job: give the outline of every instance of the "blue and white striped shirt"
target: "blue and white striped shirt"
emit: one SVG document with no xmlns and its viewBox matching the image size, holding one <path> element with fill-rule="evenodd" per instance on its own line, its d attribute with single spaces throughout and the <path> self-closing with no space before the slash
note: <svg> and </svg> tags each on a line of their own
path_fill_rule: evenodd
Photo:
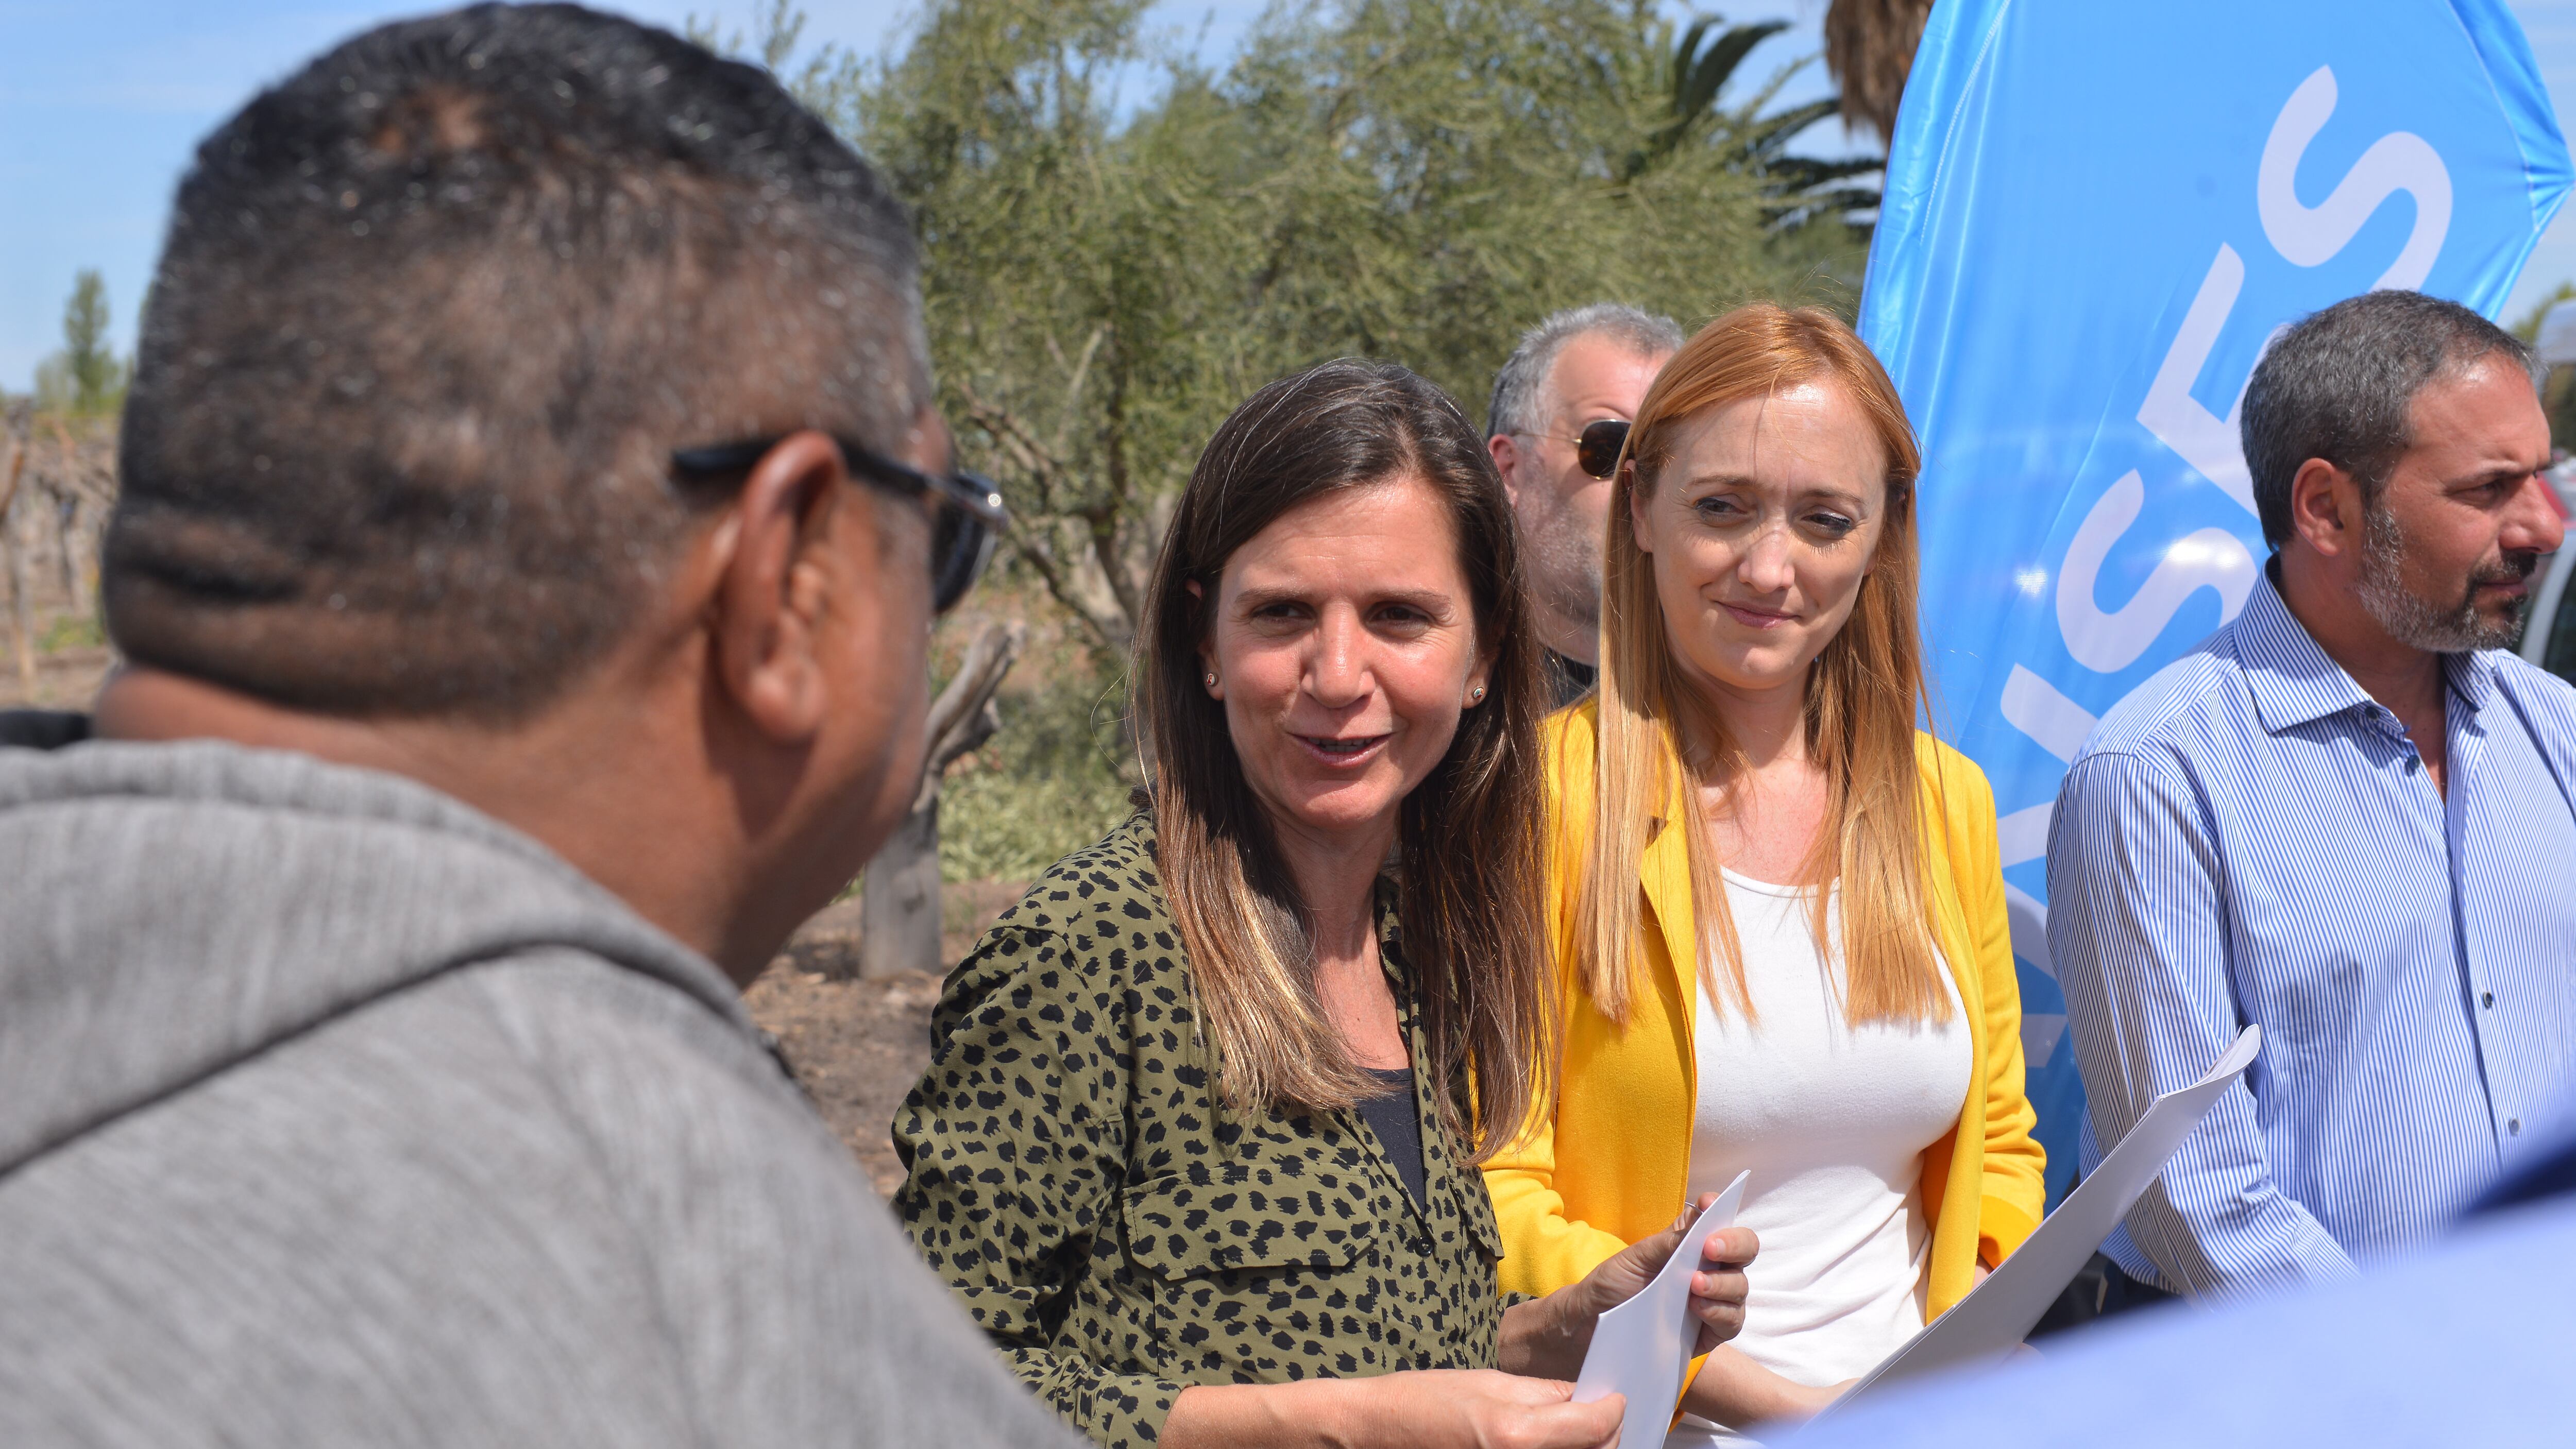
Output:
<svg viewBox="0 0 2576 1449">
<path fill-rule="evenodd" d="M 2401 724 L 2324 653 L 2265 579 L 2237 619 L 2140 688 L 2102 720 L 2068 770 L 2050 826 L 2048 933 L 2091 1110 L 2079 1144 L 2088 1171 L 2158 1095 L 2194 1080 L 2248 1021 L 2265 1031 L 2259 1061 L 2182 1148 L 2104 1250 L 2137 1278 L 2198 1295 L 2260 1289 L 2349 1273 L 2353 1261 L 2421 1239 L 2516 1159 L 2568 1082 L 2576 1028 L 2576 690 L 2501 650 L 2448 658 L 2447 793 L 2435 790 Z"/>
</svg>

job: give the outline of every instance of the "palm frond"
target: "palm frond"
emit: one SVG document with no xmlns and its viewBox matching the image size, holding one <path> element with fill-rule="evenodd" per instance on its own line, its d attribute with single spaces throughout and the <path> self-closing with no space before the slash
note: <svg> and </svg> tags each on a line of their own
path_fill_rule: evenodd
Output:
<svg viewBox="0 0 2576 1449">
<path fill-rule="evenodd" d="M 1876 191 L 1862 187 L 1818 188 L 1880 170 L 1884 162 L 1866 157 L 1831 160 L 1787 155 L 1786 148 L 1801 132 L 1847 108 L 1842 96 L 1829 97 L 1779 110 L 1768 110 L 1783 85 L 1814 58 L 1806 56 L 1780 69 L 1733 107 L 1724 103 L 1725 92 L 1757 45 L 1790 28 L 1784 20 L 1729 26 L 1716 16 L 1699 16 L 1685 27 L 1674 47 L 1668 69 L 1670 90 L 1666 112 L 1614 168 L 1620 182 L 1633 182 L 1694 141 L 1718 147 L 1723 166 L 1758 178 L 1765 219 L 1776 229 L 1879 205 Z"/>
<path fill-rule="evenodd" d="M 1764 166 L 1766 178 L 1776 182 L 1783 193 L 1799 192 L 1831 182 L 1880 172 L 1886 164 L 1882 158 L 1866 156 L 1835 160 L 1790 156 L 1775 158 Z"/>
<path fill-rule="evenodd" d="M 1730 28 L 1709 45 L 1706 51 L 1692 58 L 1689 49 L 1677 49 L 1675 57 L 1676 85 L 1673 109 L 1678 117 L 1695 115 L 1708 110 L 1747 54 L 1762 41 L 1789 28 L 1787 21 L 1772 21 Z M 1685 47 L 1702 32 L 1704 21 L 1685 35 Z"/>
<path fill-rule="evenodd" d="M 1777 156 L 1789 141 L 1809 126 L 1835 114 L 1839 107 L 1839 97 L 1829 97 L 1761 118 L 1746 133 L 1742 144 L 1748 155 L 1767 161 Z"/>
</svg>

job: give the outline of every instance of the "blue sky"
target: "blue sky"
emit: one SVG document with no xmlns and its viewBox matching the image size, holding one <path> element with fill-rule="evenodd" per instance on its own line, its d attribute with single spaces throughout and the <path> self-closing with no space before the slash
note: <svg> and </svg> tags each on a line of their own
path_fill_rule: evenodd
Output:
<svg viewBox="0 0 2576 1449">
<path fill-rule="evenodd" d="M 106 278 L 118 351 L 131 351 L 135 310 L 157 253 L 172 190 L 197 141 L 256 90 L 342 38 L 387 19 L 439 8 L 439 0 L 0 0 L 0 389 L 26 390 L 40 358 L 59 347 L 62 308 L 78 269 L 97 266 Z M 912 0 L 805 0 L 808 43 L 830 41 L 876 55 L 902 32 Z M 1199 40 L 1205 55 L 1226 54 L 1261 11 L 1261 0 L 1160 0 L 1153 22 Z M 1774 38 L 1750 61 L 1750 75 L 1819 50 L 1822 0 L 1740 0 L 1723 10 L 1737 20 L 1777 16 L 1803 22 L 1799 34 Z M 746 25 L 763 0 L 592 0 L 676 30 L 694 13 L 729 31 Z M 1815 127 L 1803 147 L 1823 154 L 1846 148 L 1838 121 Z M 1787 93 L 1792 99 L 1824 94 L 1821 66 L 1810 66 Z"/>
<path fill-rule="evenodd" d="M 100 267 L 107 281 L 118 350 L 131 350 L 134 313 L 157 250 L 171 191 L 197 140 L 257 88 L 342 38 L 384 19 L 437 7 L 427 0 L 0 0 L 0 389 L 25 390 L 41 357 L 59 345 L 61 308 L 79 268 Z M 2576 114 L 2576 0 L 2514 0 L 2561 115 Z M 809 38 L 878 54 L 901 33 L 911 0 L 805 0 Z M 1749 68 L 1755 74 L 1819 50 L 1822 0 L 1711 0 L 1703 7 L 1666 0 L 1676 14 L 1719 8 L 1733 21 L 1788 18 L 1795 28 L 1756 51 Z M 1210 56 L 1224 54 L 1262 9 L 1261 0 L 1161 0 L 1155 21 L 1197 38 Z M 2569 206 L 2535 253 L 2507 313 L 2516 317 L 2533 297 L 2576 275 L 2576 205 Z M 746 23 L 760 0 L 608 0 L 611 7 L 675 28 L 696 13 L 729 28 Z M 1803 137 L 1799 150 L 1843 154 L 1856 144 L 1829 121 Z M 1823 94 L 1829 83 L 1812 65 L 1783 94 L 1791 102 Z"/>
</svg>

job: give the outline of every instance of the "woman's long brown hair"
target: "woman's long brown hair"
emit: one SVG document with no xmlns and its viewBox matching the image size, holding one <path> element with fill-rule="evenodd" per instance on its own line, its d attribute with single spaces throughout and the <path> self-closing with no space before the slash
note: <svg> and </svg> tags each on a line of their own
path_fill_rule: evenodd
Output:
<svg viewBox="0 0 2576 1449">
<path fill-rule="evenodd" d="M 1509 503 L 1477 431 L 1438 387 L 1394 364 L 1339 359 L 1265 386 L 1231 414 L 1206 447 L 1180 500 L 1149 587 L 1137 659 L 1137 690 L 1154 756 L 1151 793 L 1161 876 L 1188 958 L 1200 1018 L 1217 1057 L 1222 1098 L 1241 1110 L 1346 1108 L 1377 1092 L 1323 1012 L 1315 988 L 1308 918 L 1231 743 L 1223 705 L 1200 687 L 1201 655 L 1223 569 L 1238 549 L 1286 512 L 1326 495 L 1400 478 L 1420 479 L 1446 503 L 1473 604 L 1476 647 L 1493 652 L 1486 699 L 1465 711 L 1446 757 L 1402 803 L 1395 871 L 1402 938 L 1430 1060 L 1413 1063 L 1432 1082 L 1445 1127 L 1481 1161 L 1517 1131 L 1536 1102 L 1553 1099 L 1556 986 L 1543 927 L 1542 788 L 1536 741 L 1544 689 L 1526 613 Z"/>
<path fill-rule="evenodd" d="M 1913 498 L 1920 455 L 1895 387 L 1871 352 L 1840 319 L 1819 309 L 1789 310 L 1767 303 L 1740 307 L 1702 328 L 1664 367 L 1641 402 L 1609 503 L 1605 545 L 1595 826 L 1575 899 L 1580 975 L 1594 1000 L 1613 1020 L 1626 1020 L 1647 926 L 1638 866 L 1659 827 L 1684 829 L 1693 909 L 1702 942 L 1714 943 L 1727 974 L 1715 983 L 1750 1017 L 1743 963 L 1716 857 L 1697 807 L 1696 789 L 1725 786 L 1740 762 L 1722 716 L 1692 695 L 1671 652 L 1650 556 L 1637 546 L 1630 523 L 1633 502 L 1651 498 L 1683 422 L 1723 405 L 1816 381 L 1838 389 L 1859 408 L 1885 453 L 1886 504 L 1875 554 L 1849 619 L 1812 665 L 1803 708 L 1805 746 L 1828 780 L 1829 806 L 1805 878 L 1840 884 L 1846 1020 L 1945 1021 L 1951 1012 L 1930 933 L 1921 841 L 1916 723 L 1927 702 L 1917 618 L 1918 559 Z M 1829 890 L 1813 892 L 1811 925 L 1819 944 L 1830 941 Z M 1662 821 L 1676 783 L 1688 786 L 1683 821 Z"/>
</svg>

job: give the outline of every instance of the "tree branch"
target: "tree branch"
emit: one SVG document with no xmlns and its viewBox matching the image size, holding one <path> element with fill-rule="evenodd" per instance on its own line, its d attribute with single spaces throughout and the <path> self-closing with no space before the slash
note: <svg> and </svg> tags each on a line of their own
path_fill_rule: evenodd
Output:
<svg viewBox="0 0 2576 1449">
<path fill-rule="evenodd" d="M 987 434 L 1034 486 L 1037 508 L 1014 512 L 1008 536 L 1017 552 L 1033 566 L 1051 596 L 1081 618 L 1107 652 L 1122 653 L 1132 641 L 1140 592 L 1116 565 L 1116 517 L 1121 495 L 1114 486 L 1110 502 L 1071 514 L 1061 513 L 1053 482 L 1067 471 L 1058 457 L 1035 437 L 1033 430 L 1009 409 L 987 401 L 968 383 L 958 384 L 968 418 Z M 1054 527 L 1067 521 L 1082 530 L 1094 564 L 1101 569 L 1108 598 L 1100 599 L 1069 569 L 1050 534 Z M 1110 532 L 1106 544 L 1100 536 L 1104 525 Z"/>
<path fill-rule="evenodd" d="M 1119 546 L 1119 521 L 1126 512 L 1133 493 L 1133 482 L 1126 451 L 1126 374 L 1123 366 L 1113 366 L 1107 408 L 1106 446 L 1109 489 L 1107 499 L 1088 514 L 1089 536 L 1093 556 L 1125 620 L 1130 639 L 1143 614 L 1142 587 L 1128 576 Z"/>
<path fill-rule="evenodd" d="M 1107 323 L 1096 323 L 1086 341 L 1067 387 L 1062 421 L 1055 446 L 1057 452 L 1061 453 L 1068 441 L 1079 397 L 1085 384 L 1090 367 L 1109 330 Z"/>
<path fill-rule="evenodd" d="M 0 520 L 5 520 L 19 487 L 32 446 L 10 435 L 12 458 L 5 486 L 0 486 Z"/>
<path fill-rule="evenodd" d="M 912 809 L 915 813 L 927 809 L 939 796 L 947 769 L 959 758 L 988 741 L 1001 725 L 992 697 L 1025 646 L 1027 630 L 1021 620 L 987 625 L 970 645 L 957 672 L 932 705 L 927 716 L 928 755 L 922 782 Z"/>
</svg>

